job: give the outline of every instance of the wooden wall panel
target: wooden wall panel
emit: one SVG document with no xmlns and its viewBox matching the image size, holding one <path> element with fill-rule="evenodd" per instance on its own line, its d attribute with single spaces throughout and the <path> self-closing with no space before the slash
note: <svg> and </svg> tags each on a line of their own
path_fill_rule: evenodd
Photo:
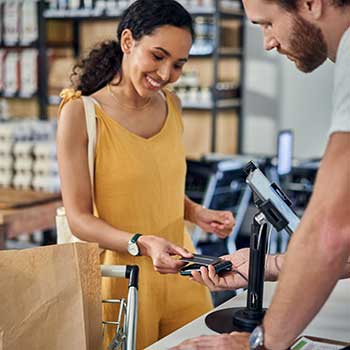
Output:
<svg viewBox="0 0 350 350">
<path fill-rule="evenodd" d="M 60 58 L 59 57 L 52 59 L 49 68 L 48 87 L 48 95 L 59 95 L 60 91 L 64 88 L 71 87 L 70 77 L 74 65 L 76 61 L 73 57 L 64 57 Z"/>
<path fill-rule="evenodd" d="M 222 47 L 239 48 L 241 45 L 240 33 L 241 21 L 239 20 L 235 21 L 229 20 L 224 20 L 221 22 L 220 41 Z"/>
<path fill-rule="evenodd" d="M 39 108 L 36 97 L 35 98 L 27 100 L 23 99 L 8 99 L 7 102 L 7 108 L 9 116 L 14 117 L 20 117 L 37 118 L 39 115 Z"/>
<path fill-rule="evenodd" d="M 194 71 L 198 72 L 199 77 L 200 85 L 204 87 L 210 87 L 213 82 L 213 59 L 211 58 L 206 59 L 200 58 L 193 58 L 192 56 L 185 66 L 184 71 Z M 238 60 L 234 59 L 225 59 L 220 59 L 219 68 L 219 81 L 231 81 L 238 82 L 240 74 L 240 64 Z"/>
<path fill-rule="evenodd" d="M 210 150 L 210 139 L 211 117 L 209 112 L 186 111 L 183 113 L 184 133 L 184 141 L 185 145 L 186 155 L 192 158 L 197 158 L 204 153 L 208 153 Z"/>
<path fill-rule="evenodd" d="M 237 126 L 237 114 L 233 111 L 231 112 L 219 113 L 217 125 L 217 152 L 225 154 L 233 154 L 237 153 L 237 134 L 238 130 Z"/>
<path fill-rule="evenodd" d="M 90 22 L 82 22 L 80 28 L 81 37 L 80 46 L 81 52 L 86 54 L 90 50 L 101 41 L 107 40 L 111 39 L 116 40 L 116 33 L 118 22 L 116 21 L 96 21 Z"/>
<path fill-rule="evenodd" d="M 55 119 L 57 118 L 58 110 L 58 105 L 50 105 L 48 108 L 48 118 L 51 119 Z"/>
<path fill-rule="evenodd" d="M 50 44 L 57 43 L 71 43 L 73 38 L 72 35 L 72 22 L 67 20 L 62 21 L 58 20 L 50 20 L 46 22 L 47 24 L 47 40 Z"/>
<path fill-rule="evenodd" d="M 184 138 L 186 154 L 189 157 L 194 158 L 198 158 L 204 153 L 210 153 L 211 131 L 211 116 L 210 112 L 196 111 L 189 111 L 185 110 L 183 114 L 184 129 Z M 217 152 L 224 154 L 235 154 L 237 151 L 237 115 L 233 112 L 227 112 L 218 114 L 217 125 Z"/>
</svg>

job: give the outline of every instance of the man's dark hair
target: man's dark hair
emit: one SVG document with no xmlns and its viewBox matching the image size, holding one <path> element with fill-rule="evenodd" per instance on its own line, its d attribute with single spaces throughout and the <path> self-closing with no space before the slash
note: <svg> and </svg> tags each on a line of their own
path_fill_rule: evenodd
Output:
<svg viewBox="0 0 350 350">
<path fill-rule="evenodd" d="M 277 1 L 280 6 L 281 6 L 288 11 L 290 11 L 292 12 L 296 10 L 298 6 L 298 0 L 272 0 L 273 1 Z M 350 0 L 330 0 L 332 5 L 336 7 L 350 6 Z"/>
</svg>

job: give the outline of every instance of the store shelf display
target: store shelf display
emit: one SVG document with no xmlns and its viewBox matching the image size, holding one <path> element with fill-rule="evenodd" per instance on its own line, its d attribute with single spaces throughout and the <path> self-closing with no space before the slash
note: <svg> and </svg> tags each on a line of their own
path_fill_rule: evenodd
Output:
<svg viewBox="0 0 350 350">
<path fill-rule="evenodd" d="M 44 104 L 42 97 L 42 89 L 38 78 L 45 73 L 45 67 L 39 64 L 41 51 L 40 48 L 40 32 L 41 12 L 45 6 L 45 2 L 40 0 L 18 0 L 14 1 L 6 0 L 0 1 L 0 14 L 2 22 L 0 38 L 0 97 L 4 99 L 22 99 L 26 100 L 36 98 L 39 107 L 36 118 L 45 118 Z"/>
<path fill-rule="evenodd" d="M 54 19 L 73 18 L 87 20 L 93 18 L 110 19 L 118 19 L 122 13 L 134 0 L 85 0 L 81 1 L 71 0 L 51 0 L 49 7 L 45 12 L 45 17 L 49 19 Z M 179 0 L 179 2 L 193 14 L 196 15 L 210 16 L 214 14 L 216 10 L 216 0 Z M 239 2 L 230 0 L 229 1 L 221 0 L 220 9 L 223 15 L 242 17 L 243 15 Z"/>
<path fill-rule="evenodd" d="M 15 120 L 0 123 L 0 187 L 11 187 L 26 190 L 32 189 L 41 191 L 52 192 L 59 192 L 59 181 L 56 154 L 55 137 L 56 123 L 51 121 L 45 121 L 31 120 L 21 121 Z"/>
</svg>

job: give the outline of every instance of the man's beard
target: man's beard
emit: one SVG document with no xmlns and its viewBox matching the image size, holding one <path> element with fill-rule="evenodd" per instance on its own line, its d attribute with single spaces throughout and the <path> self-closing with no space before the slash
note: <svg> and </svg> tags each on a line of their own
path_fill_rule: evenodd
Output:
<svg viewBox="0 0 350 350">
<path fill-rule="evenodd" d="M 290 53 L 298 69 L 305 73 L 311 72 L 324 63 L 327 58 L 327 50 L 328 52 L 327 44 L 320 28 L 302 18 L 298 15 L 294 15 L 293 18 L 294 22 L 290 36 L 290 48 L 287 54 Z"/>
</svg>

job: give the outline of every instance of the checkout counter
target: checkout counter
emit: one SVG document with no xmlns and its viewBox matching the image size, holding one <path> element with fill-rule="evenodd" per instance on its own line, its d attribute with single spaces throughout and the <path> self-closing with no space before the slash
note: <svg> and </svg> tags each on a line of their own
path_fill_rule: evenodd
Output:
<svg viewBox="0 0 350 350">
<path fill-rule="evenodd" d="M 302 334 L 306 335 L 331 339 L 346 342 L 350 342 L 350 280 L 340 280 L 328 300 L 319 313 Z M 218 334 L 206 327 L 205 320 L 207 313 L 150 346 L 145 350 L 164 350 L 176 345 L 187 339 L 202 335 Z M 246 291 L 224 303 L 215 309 L 216 310 L 234 307 L 244 307 L 246 303 Z M 264 306 L 268 307 L 272 299 L 277 283 L 273 282 L 265 282 L 264 289 Z"/>
</svg>

